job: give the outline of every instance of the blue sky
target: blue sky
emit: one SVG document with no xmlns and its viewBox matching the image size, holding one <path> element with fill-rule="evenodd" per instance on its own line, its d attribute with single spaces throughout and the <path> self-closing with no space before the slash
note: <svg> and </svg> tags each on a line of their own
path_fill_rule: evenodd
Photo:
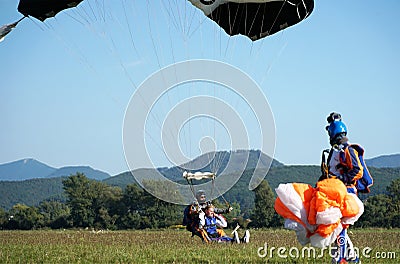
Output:
<svg viewBox="0 0 400 264">
<path fill-rule="evenodd" d="M 226 62 L 242 70 L 257 82 L 267 98 L 275 118 L 276 132 L 275 158 L 286 164 L 319 164 L 321 149 L 329 147 L 325 130 L 326 116 L 332 111 L 340 112 L 349 130 L 350 141 L 365 146 L 367 158 L 400 152 L 400 127 L 398 123 L 400 90 L 399 83 L 400 39 L 398 10 L 400 1 L 388 0 L 383 4 L 377 1 L 317 0 L 312 15 L 304 21 L 277 34 L 253 43 L 243 36 L 229 37 L 187 1 L 135 1 L 117 0 L 112 2 L 112 6 L 103 6 L 106 1 L 85 0 L 77 7 L 63 12 L 43 23 L 35 19 L 25 19 L 0 44 L 0 114 L 0 163 L 31 157 L 55 167 L 70 165 L 88 165 L 113 175 L 128 170 L 123 153 L 122 132 L 125 110 L 133 93 L 150 74 L 175 62 L 191 59 L 211 59 Z M 0 5 L 0 24 L 12 23 L 21 17 L 17 10 L 17 0 L 1 0 Z M 171 165 L 159 158 L 157 165 Z M 190 150 L 188 156 L 197 156 L 197 150 Z M 193 132 L 193 145 L 197 145 L 196 136 Z M 229 92 L 220 97 L 229 97 Z"/>
</svg>

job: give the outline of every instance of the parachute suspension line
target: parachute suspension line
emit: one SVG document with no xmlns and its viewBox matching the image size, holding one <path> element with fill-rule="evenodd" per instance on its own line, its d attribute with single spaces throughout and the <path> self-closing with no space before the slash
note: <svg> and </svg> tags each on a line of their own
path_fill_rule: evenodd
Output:
<svg viewBox="0 0 400 264">
<path fill-rule="evenodd" d="M 109 43 L 107 46 L 113 56 L 120 65 L 122 69 L 123 74 L 126 76 L 133 88 L 133 90 L 137 90 L 137 85 L 131 76 L 128 70 L 123 62 L 122 57 L 119 52 L 113 37 L 112 34 L 107 34 L 107 31 L 104 27 L 102 35 L 101 33 L 100 35 L 102 38 L 106 37 Z M 89 2 L 89 6 L 93 13 L 96 20 L 97 19 L 101 22 L 106 23 L 107 14 L 106 13 L 106 9 L 105 5 L 104 0 L 100 3 L 96 0 L 95 3 L 97 9 L 101 11 L 99 15 L 100 19 L 96 18 L 99 17 L 95 15 L 94 9 L 90 3 Z M 115 20 L 115 18 L 109 12 L 108 16 L 109 14 L 110 19 Z M 132 34 L 130 28 L 128 22 L 128 30 L 130 34 Z M 124 12 L 126 15 L 126 9 L 124 3 L 123 6 Z M 123 25 L 117 19 L 116 21 L 119 25 Z"/>
<path fill-rule="evenodd" d="M 75 55 L 75 56 L 80 63 L 85 66 L 96 75 L 99 75 L 95 69 L 89 62 L 89 61 L 85 55 L 76 43 L 68 43 L 62 34 L 57 31 L 51 24 L 46 23 L 42 23 L 46 28 L 52 32 L 56 39 L 61 42 L 70 54 Z M 41 30 L 46 31 L 42 27 L 29 17 L 29 19 L 35 23 Z M 62 27 L 60 23 L 58 21 L 56 17 L 54 17 L 53 21 L 59 25 L 61 27 Z"/>
<path fill-rule="evenodd" d="M 175 15 L 173 15 L 174 13 L 172 9 L 171 8 L 171 4 L 169 4 L 167 7 L 165 3 L 166 2 L 168 1 L 160 1 L 164 7 L 164 8 L 168 14 L 168 15 L 172 20 L 173 25 L 174 25 L 177 30 L 179 29 L 178 23 Z M 168 3 L 170 3 L 170 2 L 169 0 Z M 175 3 L 176 5 L 176 0 Z"/>
<path fill-rule="evenodd" d="M 105 1 L 103 0 L 102 3 L 102 10 L 101 8 L 102 12 L 102 16 L 104 23 L 106 20 L 106 14 Z M 98 6 L 100 5 L 99 3 Z"/>
<path fill-rule="evenodd" d="M 152 44 L 155 56 L 156 56 L 157 60 L 158 67 L 159 69 L 163 68 L 161 66 L 160 60 L 156 47 L 154 39 L 152 30 L 151 29 L 150 9 L 149 5 L 150 1 L 148 0 L 147 1 L 147 9 L 148 25 L 150 36 L 150 37 Z"/>
<path fill-rule="evenodd" d="M 93 15 L 94 21 L 100 21 L 100 18 L 97 17 L 102 15 L 98 12 L 93 11 L 95 10 L 92 5 L 90 1 L 86 1 L 87 4 L 90 10 L 92 15 Z M 100 4 L 99 6 L 98 0 L 96 0 L 95 3 L 95 4 L 97 8 L 98 11 L 99 9 L 101 13 L 102 12 L 101 9 L 102 11 Z M 103 19 L 103 22 L 105 22 L 105 19 Z M 88 14 L 86 11 L 85 9 L 85 13 Z M 88 17 L 90 17 L 89 14 Z M 103 9 L 104 11 L 104 8 Z M 93 20 L 92 21 L 93 23 Z"/>
<path fill-rule="evenodd" d="M 92 5 L 90 1 L 87 1 L 87 4 L 90 10 L 91 16 L 85 8 L 79 9 L 81 8 L 76 8 L 75 11 L 78 16 L 85 21 L 86 21 L 86 25 L 90 28 L 95 32 L 91 26 L 89 20 L 93 22 L 96 21 L 104 23 L 106 22 L 106 15 L 104 1 L 102 1 L 102 4 L 95 0 L 96 10 L 100 10 L 97 16 L 95 10 Z M 109 34 L 104 34 L 107 32 L 103 29 L 103 34 L 100 34 L 100 36 L 108 36 L 108 40 L 111 42 L 111 47 L 107 45 L 110 51 L 114 56 L 117 60 L 121 66 L 125 75 L 126 75 L 132 86 L 136 88 L 137 86 L 132 79 L 122 61 L 121 56 L 118 55 L 117 49 L 115 43 L 113 39 Z M 70 17 L 79 23 L 85 26 L 85 23 L 81 21 L 67 13 L 66 14 Z M 79 10 L 83 10 L 80 13 Z M 98 35 L 100 33 L 95 33 Z"/>
<path fill-rule="evenodd" d="M 150 8 L 150 2 L 151 1 L 147 0 L 147 13 L 148 23 L 148 27 L 153 48 L 155 56 L 156 56 L 158 68 L 160 69 L 162 68 L 159 55 L 157 51 L 157 49 L 151 25 Z M 158 124 L 157 124 L 161 132 L 161 124 L 162 124 L 161 120 L 157 117 Z M 163 77 L 164 79 L 164 76 Z"/>
<path fill-rule="evenodd" d="M 113 52 L 113 55 L 114 53 L 116 58 L 119 62 L 120 66 L 121 66 L 126 77 L 127 77 L 131 84 L 134 88 L 134 90 L 137 90 L 137 86 L 132 78 L 129 73 L 127 69 L 122 61 L 121 56 L 116 52 Z M 112 44 L 112 46 L 114 50 L 115 51 L 117 50 L 115 43 L 112 37 L 110 37 L 110 40 Z"/>
<path fill-rule="evenodd" d="M 190 34 L 191 29 L 193 24 L 194 18 L 196 13 L 194 12 L 197 10 L 193 10 L 191 13 L 191 15 L 189 21 L 190 21 L 188 26 L 186 27 L 188 27 L 186 31 L 185 36 L 189 36 Z M 185 11 L 186 9 L 186 4 L 185 6 Z"/>
<path fill-rule="evenodd" d="M 263 84 L 272 68 L 273 63 L 277 61 L 277 60 L 280 56 L 287 45 L 287 43 L 285 43 L 281 48 L 274 60 L 268 65 L 267 66 L 264 74 L 260 83 L 261 86 Z M 269 33 L 274 26 L 277 20 L 283 9 L 286 2 L 288 2 L 288 0 L 285 0 L 285 2 L 283 2 L 279 11 L 275 18 L 273 23 L 268 31 L 268 35 L 265 36 L 268 36 L 269 34 Z M 260 57 L 258 56 L 260 55 L 265 39 L 264 37 L 261 41 L 261 45 L 259 47 L 257 51 L 256 57 Z M 266 11 L 266 6 L 264 6 L 264 14 Z M 252 43 L 252 47 L 254 44 L 255 43 Z M 252 53 L 253 52 L 252 49 L 251 52 Z"/>
<path fill-rule="evenodd" d="M 214 156 L 213 158 L 212 165 L 214 165 L 212 169 L 212 172 L 217 173 L 218 167 L 215 166 L 215 160 L 217 152 L 217 147 L 213 155 Z M 214 118 L 213 123 L 213 140 L 216 141 L 216 121 Z M 216 116 L 216 100 L 214 99 L 213 102 L 213 108 L 214 116 Z M 216 98 L 216 84 L 214 84 L 213 87 L 213 98 L 215 98 Z M 217 144 L 216 142 L 215 144 Z"/>
<path fill-rule="evenodd" d="M 147 14 L 148 26 L 150 37 L 152 44 L 153 50 L 157 60 L 157 65 L 160 70 L 162 67 L 160 56 L 157 49 L 161 44 L 159 45 L 155 38 L 155 37 L 151 21 L 153 21 L 151 16 L 152 12 L 151 11 L 151 1 L 147 1 Z M 151 110 L 150 115 L 154 121 L 153 123 L 158 127 L 159 131 L 163 131 L 162 125 L 163 123 L 158 115 Z M 155 143 L 162 153 L 165 153 L 165 151 L 160 143 L 150 134 L 146 128 L 145 131 L 146 135 Z M 174 134 L 173 136 L 172 128 L 169 128 L 166 132 L 167 137 L 174 139 Z M 166 95 L 168 101 L 168 105 L 172 105 L 170 95 L 167 91 Z M 147 105 L 146 101 L 140 93 L 138 93 L 143 102 Z M 173 46 L 171 34 L 170 32 L 169 37 L 170 37 L 171 49 L 172 51 L 172 44 Z M 176 55 L 172 54 L 174 63 L 176 61 L 175 56 Z M 164 75 L 161 75 L 165 83 Z M 168 12 L 164 11 L 164 15 Z M 176 123 L 174 127 L 177 127 Z M 176 76 L 178 74 L 175 72 Z M 157 21 L 156 18 L 154 21 Z M 181 168 L 178 169 L 182 170 Z"/>
<path fill-rule="evenodd" d="M 201 29 L 204 22 L 208 20 L 208 17 L 207 16 L 203 17 L 199 16 L 199 22 L 197 26 L 198 27 L 195 27 L 188 37 L 190 39 L 200 28 L 200 33 L 202 37 L 202 31 Z M 195 13 L 193 13 L 193 16 L 195 16 Z"/>
<path fill-rule="evenodd" d="M 15 22 L 17 24 L 27 17 L 28 16 L 24 16 L 22 17 L 18 20 Z"/>
<path fill-rule="evenodd" d="M 69 17 L 75 21 L 83 26 L 86 26 L 90 24 L 88 19 L 83 16 L 84 15 L 79 14 L 79 12 L 78 11 L 74 9 L 73 12 L 74 12 L 81 18 L 86 22 L 86 24 L 70 14 L 69 12 L 65 12 L 65 15 Z M 87 15 L 86 17 L 88 17 Z"/>
<path fill-rule="evenodd" d="M 287 42 L 283 44 L 283 45 L 277 54 L 277 55 L 266 68 L 265 73 L 264 72 L 263 77 L 260 83 L 260 85 L 262 85 L 266 79 L 270 72 L 272 68 L 272 67 L 274 64 L 276 62 L 283 52 L 283 51 L 286 47 L 287 46 Z"/>
<path fill-rule="evenodd" d="M 168 26 L 170 47 L 172 59 L 173 63 L 177 63 L 173 46 L 173 42 L 170 23 L 167 22 Z M 164 2 L 162 1 L 165 8 L 163 9 L 162 10 L 166 21 L 171 21 L 171 19 L 175 20 L 176 22 L 176 18 L 174 15 L 172 18 L 168 11 L 169 9 L 171 9 L 166 7 Z M 174 128 L 169 128 L 168 133 L 171 139 L 175 139 L 174 134 L 172 130 Z M 167 96 L 168 104 L 170 106 L 172 106 L 171 97 L 170 98 L 170 93 L 167 92 L 165 95 Z M 175 131 L 178 131 L 178 126 L 176 122 L 174 122 L 174 125 Z M 178 72 L 177 74 L 175 67 L 174 70 L 175 78 L 178 79 Z M 178 143 L 179 137 L 179 133 L 176 139 Z M 179 27 L 175 26 L 176 29 L 181 31 Z M 183 169 L 179 167 L 181 171 Z M 174 20 L 173 23 L 171 23 L 172 24 L 174 24 Z M 170 109 L 170 108 L 171 107 L 167 108 Z"/>
<path fill-rule="evenodd" d="M 269 33 L 275 25 L 275 24 L 277 21 L 277 20 L 281 13 L 284 7 L 284 6 L 288 1 L 289 0 L 285 0 L 282 4 L 282 5 L 279 11 L 274 20 L 274 21 L 271 26 L 267 33 L 267 37 L 269 34 Z"/>
<path fill-rule="evenodd" d="M 187 178 L 187 181 L 190 187 L 190 189 L 193 195 L 193 198 L 196 200 L 195 190 L 194 189 L 192 180 L 189 181 Z"/>
<path fill-rule="evenodd" d="M 219 196 L 223 199 L 225 203 L 228 207 L 228 208 L 230 207 L 230 203 L 227 201 L 223 195 L 219 190 L 217 186 L 213 183 L 213 189 L 214 187 L 217 191 Z"/>
<path fill-rule="evenodd" d="M 274 20 L 269 29 L 267 32 L 266 36 L 264 37 L 268 37 L 269 35 L 269 33 L 275 25 L 275 24 L 277 21 L 277 20 L 281 13 L 284 7 L 287 2 L 289 3 L 288 0 L 285 0 L 282 4 L 279 10 L 277 15 L 276 15 Z M 261 51 L 262 45 L 261 44 L 258 51 L 258 55 Z M 263 41 L 262 44 L 264 43 Z M 264 10 L 265 12 L 265 9 Z"/>
<path fill-rule="evenodd" d="M 225 53 L 224 56 L 226 59 L 228 50 L 230 44 L 231 38 L 232 37 L 228 37 L 227 42 L 225 49 Z M 230 20 L 230 16 L 229 17 L 229 23 L 231 30 L 230 28 L 230 32 L 232 31 L 232 27 L 233 27 Z M 230 7 L 228 4 L 227 8 L 228 6 L 228 13 L 230 14 L 231 10 L 230 12 Z M 236 20 L 237 11 L 235 17 L 234 21 L 235 20 Z M 232 57 L 234 53 L 233 51 L 232 55 Z M 222 33 L 222 30 L 219 31 Z M 220 37 L 220 41 L 221 43 L 221 39 Z"/>
<path fill-rule="evenodd" d="M 181 17 L 182 19 L 181 10 L 179 9 L 179 5 L 176 0 L 175 1 L 175 6 L 177 7 L 177 11 L 178 19 L 179 30 L 182 32 L 184 27 L 182 23 L 183 23 Z"/>
<path fill-rule="evenodd" d="M 213 172 L 216 173 L 220 173 L 217 171 L 219 171 L 221 163 L 221 159 L 220 154 L 221 152 L 218 151 L 218 146 L 216 146 L 215 152 L 212 154 L 214 155 L 213 162 L 213 167 L 214 165 Z M 213 121 L 214 127 L 213 125 L 214 132 L 213 130 L 214 135 L 213 135 L 216 142 L 217 136 L 216 126 L 217 124 L 217 120 L 214 119 Z M 216 98 L 216 93 L 215 95 L 216 89 L 216 84 L 214 84 L 214 98 Z M 216 105 L 216 100 L 214 100 L 214 111 L 216 116 L 216 110 L 215 103 Z M 222 113 L 221 113 L 222 115 L 224 114 Z M 218 143 L 217 141 L 216 144 Z M 223 121 L 223 118 L 222 119 Z"/>
<path fill-rule="evenodd" d="M 133 36 L 131 25 L 130 25 L 127 13 L 127 9 L 124 1 L 122 1 L 122 7 L 124 11 L 124 15 L 126 24 L 128 29 L 131 42 L 133 48 L 137 56 L 140 56 L 135 43 Z"/>
<path fill-rule="evenodd" d="M 212 180 L 212 186 L 210 194 L 210 197 L 213 197 L 215 185 L 215 177 L 213 177 Z"/>
<path fill-rule="evenodd" d="M 258 5 L 258 7 L 253 19 L 248 32 L 252 32 L 251 31 L 253 27 L 257 16 L 260 10 L 261 5 Z M 247 15 L 247 10 L 246 12 L 246 17 Z M 264 9 L 265 11 L 265 6 Z M 246 20 L 247 22 L 247 17 Z"/>
<path fill-rule="evenodd" d="M 229 151 L 220 151 L 217 159 L 217 170 L 216 172 L 220 174 L 222 172 L 220 171 L 219 171 L 222 166 L 223 163 L 229 153 Z"/>
<path fill-rule="evenodd" d="M 289 0 L 285 0 L 282 4 L 279 10 L 277 15 L 275 16 L 274 20 L 269 29 L 267 32 L 266 36 L 264 37 L 268 37 L 269 35 L 269 33 L 272 29 L 277 21 L 277 20 L 281 13 L 283 9 L 286 2 L 290 3 L 287 1 Z M 262 45 L 260 45 L 260 48 L 259 46 L 257 54 L 259 55 L 261 53 Z M 263 41 L 260 43 L 262 44 L 265 42 Z M 265 8 L 267 7 L 264 7 L 264 11 L 266 11 Z"/>
<path fill-rule="evenodd" d="M 116 44 L 112 35 L 113 34 L 106 34 L 107 30 L 104 30 L 102 36 L 106 36 L 110 44 L 111 45 L 107 45 L 111 53 L 121 66 L 123 74 L 125 75 L 134 89 L 135 90 L 137 89 L 137 85 L 130 75 L 129 72 L 124 64 L 122 60 L 122 56 L 119 53 Z M 105 23 L 106 21 L 106 15 L 105 11 L 106 9 L 104 5 L 104 0 L 102 6 L 96 1 L 97 6 L 101 11 L 102 12 L 101 17 L 101 21 Z M 93 7 L 89 4 L 90 7 L 93 11 Z M 121 25 L 119 21 L 116 22 Z M 124 11 L 125 13 L 125 9 L 124 7 Z"/>
</svg>

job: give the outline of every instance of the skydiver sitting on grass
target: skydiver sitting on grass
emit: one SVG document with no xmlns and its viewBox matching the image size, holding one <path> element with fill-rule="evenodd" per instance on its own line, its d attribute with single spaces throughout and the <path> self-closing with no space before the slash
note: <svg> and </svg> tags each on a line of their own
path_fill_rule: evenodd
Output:
<svg viewBox="0 0 400 264">
<path fill-rule="evenodd" d="M 200 219 L 199 228 L 202 233 L 202 237 L 205 242 L 210 242 L 214 241 L 219 242 L 233 242 L 240 243 L 242 242 L 247 243 L 249 242 L 250 234 L 248 230 L 246 230 L 244 237 L 240 239 L 236 230 L 233 233 L 233 238 L 227 236 L 222 228 L 227 227 L 227 223 L 224 217 L 215 213 L 215 208 L 212 204 L 205 207 L 204 213 L 199 214 Z"/>
<path fill-rule="evenodd" d="M 212 205 L 211 201 L 207 201 L 206 198 L 205 191 L 199 190 L 196 194 L 196 201 L 186 207 L 184 211 L 183 225 L 186 226 L 187 230 L 192 232 L 192 236 L 196 235 L 200 237 L 204 242 L 208 242 L 207 238 L 203 235 L 205 235 L 199 227 L 200 219 L 199 215 L 202 213 L 204 214 L 206 207 Z M 232 207 L 224 209 L 214 207 L 214 212 L 217 214 L 223 214 L 228 213 L 232 211 Z"/>
</svg>

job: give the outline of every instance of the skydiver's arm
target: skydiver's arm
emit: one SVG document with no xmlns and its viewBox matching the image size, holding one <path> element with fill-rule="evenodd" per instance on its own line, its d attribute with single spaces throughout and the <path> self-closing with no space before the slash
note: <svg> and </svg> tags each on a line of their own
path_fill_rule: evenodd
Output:
<svg viewBox="0 0 400 264">
<path fill-rule="evenodd" d="M 199 228 L 202 229 L 205 225 L 205 213 L 201 211 L 201 213 L 200 211 L 198 218 L 199 216 Z"/>
</svg>

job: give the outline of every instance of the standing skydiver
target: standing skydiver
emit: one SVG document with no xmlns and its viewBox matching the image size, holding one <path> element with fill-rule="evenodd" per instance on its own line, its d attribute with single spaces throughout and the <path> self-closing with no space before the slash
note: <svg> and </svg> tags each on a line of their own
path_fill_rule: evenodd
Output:
<svg viewBox="0 0 400 264">
<path fill-rule="evenodd" d="M 328 124 L 326 127 L 329 136 L 331 148 L 326 162 L 325 171 L 319 180 L 326 178 L 336 178 L 340 180 L 346 185 L 348 193 L 353 193 L 357 195 L 358 192 L 365 193 L 369 193 L 369 188 L 372 184 L 372 178 L 365 164 L 363 157 L 364 151 L 362 147 L 356 144 L 350 144 L 347 135 L 348 130 L 339 113 L 333 112 L 327 117 Z M 355 251 L 352 243 L 347 233 L 348 225 L 343 225 L 343 229 L 337 238 L 337 251 L 333 259 L 334 263 L 349 263 L 347 262 L 359 263 L 359 257 Z"/>
</svg>

